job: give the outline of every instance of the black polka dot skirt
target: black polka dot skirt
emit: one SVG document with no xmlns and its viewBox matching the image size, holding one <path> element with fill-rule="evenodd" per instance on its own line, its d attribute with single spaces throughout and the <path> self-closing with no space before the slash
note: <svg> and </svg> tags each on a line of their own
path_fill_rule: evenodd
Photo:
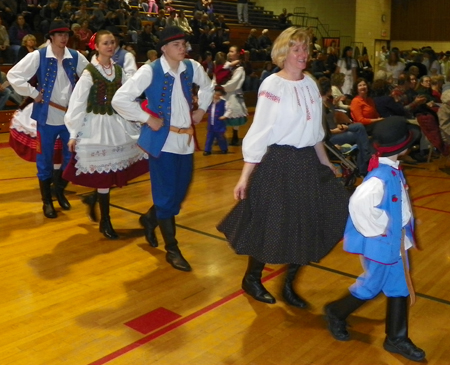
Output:
<svg viewBox="0 0 450 365">
<path fill-rule="evenodd" d="M 342 186 L 328 167 L 321 164 L 313 147 L 309 147 L 298 149 L 291 146 L 271 145 L 260 164 L 253 170 L 247 190 L 247 198 L 239 202 L 216 227 L 220 232 L 224 233 L 229 243 L 237 254 L 252 256 L 262 262 L 274 264 L 284 264 L 291 263 L 303 265 L 321 260 L 342 238 L 348 214 L 348 203 L 349 195 L 346 189 Z"/>
</svg>

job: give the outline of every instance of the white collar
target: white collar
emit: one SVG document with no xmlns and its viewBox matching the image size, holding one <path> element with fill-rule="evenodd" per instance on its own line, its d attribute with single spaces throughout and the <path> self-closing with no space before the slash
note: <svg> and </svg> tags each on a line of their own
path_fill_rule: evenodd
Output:
<svg viewBox="0 0 450 365">
<path fill-rule="evenodd" d="M 53 52 L 51 44 L 50 43 L 47 47 L 46 54 L 46 58 L 57 58 Z M 63 59 L 69 58 L 73 58 L 71 53 L 70 53 L 68 48 L 66 47 L 65 47 Z"/>
<path fill-rule="evenodd" d="M 399 168 L 400 161 L 399 160 L 395 161 L 393 161 L 387 157 L 379 157 L 379 163 L 382 163 L 392 167 L 396 169 L 400 169 Z"/>
<path fill-rule="evenodd" d="M 173 70 L 171 69 L 169 64 L 164 54 L 160 57 L 161 61 L 161 66 L 165 75 L 165 73 L 170 73 L 174 74 Z M 184 71 L 186 70 L 186 66 L 184 62 L 180 61 L 179 64 L 178 69 L 176 73 L 179 74 Z"/>
</svg>

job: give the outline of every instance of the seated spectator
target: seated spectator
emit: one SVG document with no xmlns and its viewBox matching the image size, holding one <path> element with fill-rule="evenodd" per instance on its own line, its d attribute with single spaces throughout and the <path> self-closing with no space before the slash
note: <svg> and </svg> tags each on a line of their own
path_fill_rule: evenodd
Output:
<svg viewBox="0 0 450 365">
<path fill-rule="evenodd" d="M 167 20 L 165 15 L 165 11 L 164 9 L 160 9 L 157 17 L 153 24 L 153 28 L 152 31 L 159 39 L 159 36 L 162 30 L 166 27 L 167 23 Z"/>
<path fill-rule="evenodd" d="M 217 28 L 222 28 L 224 31 L 224 33 L 228 34 L 230 30 L 229 29 L 228 25 L 225 22 L 224 16 L 221 14 L 216 14 L 216 18 L 214 22 L 214 27 Z"/>
<path fill-rule="evenodd" d="M 388 57 L 384 67 L 386 71 L 392 73 L 393 77 L 393 82 L 395 86 L 398 82 L 399 75 L 405 70 L 405 64 L 400 61 L 399 53 L 391 51 Z"/>
<path fill-rule="evenodd" d="M 213 24 L 210 20 L 207 14 L 202 14 L 200 22 L 200 27 L 201 29 L 205 29 L 205 27 L 208 27 L 209 30 L 214 28 L 214 26 Z"/>
<path fill-rule="evenodd" d="M 151 63 L 158 59 L 158 52 L 155 50 L 149 50 L 147 53 L 147 59 L 146 63 Z"/>
<path fill-rule="evenodd" d="M 19 50 L 18 54 L 18 58 L 17 62 L 18 62 L 28 54 L 36 50 L 36 40 L 35 36 L 31 34 L 28 34 L 22 38 L 22 45 Z"/>
<path fill-rule="evenodd" d="M 244 59 L 242 63 L 245 73 L 245 79 L 243 87 L 244 92 L 245 91 L 257 91 L 259 86 L 259 78 L 255 71 L 254 72 L 252 64 L 250 61 L 250 52 L 245 50 L 244 55 Z"/>
<path fill-rule="evenodd" d="M 166 13 L 176 9 L 172 6 L 173 4 L 173 0 L 161 0 L 160 3 L 160 9 L 164 9 Z"/>
<path fill-rule="evenodd" d="M 139 11 L 135 9 L 131 11 L 131 15 L 128 20 L 127 29 L 127 34 L 131 36 L 131 39 L 133 43 L 137 43 L 138 41 L 138 36 L 142 31 L 142 22 L 140 18 L 139 17 Z"/>
<path fill-rule="evenodd" d="M 177 14 L 176 10 L 172 10 L 169 12 L 169 16 L 167 19 L 166 23 L 166 27 L 172 26 L 176 26 L 179 27 L 179 23 L 177 18 L 176 17 Z"/>
<path fill-rule="evenodd" d="M 279 25 L 280 30 L 281 29 L 286 29 L 293 25 L 289 18 L 294 15 L 291 13 L 287 13 L 287 9 L 283 7 L 282 12 L 278 17 Z"/>
<path fill-rule="evenodd" d="M 352 100 L 350 105 L 350 109 L 352 120 L 357 123 L 362 123 L 365 127 L 368 134 L 371 135 L 373 128 L 374 124 L 383 120 L 377 112 L 374 100 L 369 96 L 369 89 L 368 84 L 366 80 L 362 78 L 358 78 L 354 84 L 353 91 L 354 95 L 356 95 Z"/>
<path fill-rule="evenodd" d="M 329 50 L 326 61 L 327 70 L 331 71 L 330 72 L 330 74 L 334 74 L 336 72 L 337 64 L 339 59 L 338 54 L 338 49 L 335 47 L 328 47 Z"/>
<path fill-rule="evenodd" d="M 347 112 L 351 111 L 350 110 L 350 99 L 343 93 L 342 89 L 345 79 L 345 75 L 340 73 L 336 73 L 331 76 L 331 84 L 332 86 L 331 91 L 334 102 L 336 107 Z"/>
<path fill-rule="evenodd" d="M 49 29 L 51 23 L 55 18 L 60 17 L 59 5 L 59 1 L 57 0 L 49 0 L 47 4 L 43 6 L 40 12 L 40 15 L 42 19 L 40 29 L 41 31 L 44 35 L 48 33 Z"/>
<path fill-rule="evenodd" d="M 18 0 L 1 0 L 0 3 L 0 11 L 5 22 L 7 26 L 10 26 L 13 22 L 19 12 L 18 4 Z"/>
<path fill-rule="evenodd" d="M 417 78 L 421 78 L 423 76 L 428 75 L 428 71 L 426 66 L 422 63 L 423 58 L 421 54 L 420 53 L 416 53 L 413 57 L 413 61 L 406 64 L 404 71 L 408 72 L 412 73 L 411 72 L 415 74 Z M 411 67 L 415 67 L 417 68 L 413 70 L 415 71 L 410 71 Z"/>
<path fill-rule="evenodd" d="M 264 63 L 264 67 L 262 72 L 261 73 L 260 80 L 259 84 L 260 84 L 269 76 L 273 73 L 274 73 L 274 66 L 272 62 L 273 61 L 267 61 Z"/>
<path fill-rule="evenodd" d="M 268 29 L 263 29 L 261 35 L 258 39 L 259 44 L 259 48 L 264 51 L 266 55 L 266 59 L 271 60 L 270 55 L 272 47 L 272 42 L 268 35 L 269 31 Z"/>
<path fill-rule="evenodd" d="M 438 112 L 438 117 L 441 135 L 445 143 L 449 145 L 450 143 L 450 90 L 445 90 L 441 96 L 442 104 Z"/>
<path fill-rule="evenodd" d="M 325 77 L 321 77 L 318 81 L 321 92 L 324 110 L 323 115 L 324 125 L 328 127 L 329 133 L 329 141 L 334 144 L 338 145 L 349 144 L 358 144 L 357 164 L 359 172 L 363 175 L 367 174 L 368 163 L 371 157 L 371 148 L 366 130 L 361 123 L 352 123 L 350 119 L 348 124 L 345 123 L 339 124 L 335 117 L 335 107 L 331 93 L 331 83 L 329 79 Z"/>
<path fill-rule="evenodd" d="M 431 82 L 431 77 L 429 76 L 424 76 L 420 78 L 419 82 L 416 87 L 416 92 L 420 95 L 421 95 L 425 96 L 427 100 L 427 104 L 431 107 L 435 107 L 436 98 L 432 95 Z"/>
<path fill-rule="evenodd" d="M 108 14 L 108 10 L 104 1 L 100 1 L 97 8 L 94 9 L 91 16 L 88 16 L 88 19 L 85 16 L 86 8 L 84 8 L 83 12 L 79 12 L 83 9 L 80 5 L 80 10 L 75 13 L 75 19 L 82 27 L 85 20 L 89 21 L 89 27 L 93 32 L 97 32 L 101 29 L 104 29 L 106 25 L 106 15 Z"/>
<path fill-rule="evenodd" d="M 372 83 L 374 79 L 374 74 L 372 66 L 369 60 L 368 54 L 367 53 L 363 53 L 363 54 L 358 60 L 358 73 L 359 77 L 361 77 L 365 79 L 370 83 Z"/>
<path fill-rule="evenodd" d="M 91 38 L 93 34 L 92 30 L 89 29 L 89 20 L 85 20 L 81 23 L 81 27 L 79 31 L 79 37 L 80 35 L 79 44 L 79 48 L 84 51 L 88 52 L 91 49 L 88 49 L 88 45 Z"/>
<path fill-rule="evenodd" d="M 336 41 L 332 40 L 330 46 L 327 47 L 327 51 L 326 52 L 328 55 L 333 53 L 336 54 L 337 54 Z"/>
<path fill-rule="evenodd" d="M 214 71 L 214 65 L 213 56 L 211 52 L 208 51 L 204 53 L 203 61 L 201 63 L 205 71 L 211 79 L 212 79 Z"/>
<path fill-rule="evenodd" d="M 424 50 L 422 64 L 424 64 L 427 69 L 427 74 L 430 76 L 436 75 L 440 74 L 440 66 L 435 52 L 431 49 Z"/>
<path fill-rule="evenodd" d="M 205 54 L 206 52 L 210 52 L 215 55 L 216 51 L 215 50 L 215 45 L 213 40 L 214 36 L 214 29 L 210 29 L 207 25 L 202 28 L 202 32 L 199 39 L 199 50 L 201 54 Z"/>
<path fill-rule="evenodd" d="M 18 94 L 17 94 L 11 86 L 4 87 L 2 86 L 7 80 L 6 76 L 4 72 L 0 72 L 0 110 L 4 110 L 5 108 L 6 103 L 8 100 L 12 102 L 18 106 L 22 103 L 23 98 Z"/>
<path fill-rule="evenodd" d="M 441 75 L 433 75 L 435 76 L 431 76 L 431 92 L 437 103 L 441 103 L 441 99 L 442 87 L 444 83 L 444 77 Z"/>
<path fill-rule="evenodd" d="M 78 23 L 74 23 L 73 25 L 72 23 L 71 29 L 73 33 L 69 38 L 67 45 L 68 48 L 74 49 L 80 51 L 79 47 L 80 45 L 80 37 L 81 39 L 80 32 L 81 27 Z M 86 57 L 86 53 L 82 52 L 80 53 L 83 53 Z"/>
<path fill-rule="evenodd" d="M 10 45 L 16 45 L 20 46 L 22 44 L 22 40 L 25 35 L 33 33 L 32 32 L 30 27 L 27 23 L 26 25 L 25 19 L 23 15 L 18 15 L 15 22 L 13 23 L 9 29 L 9 33 Z"/>
<path fill-rule="evenodd" d="M 202 13 L 206 12 L 205 11 L 203 3 L 203 0 L 199 0 L 195 3 L 194 10 L 194 11 L 198 11 Z"/>
<path fill-rule="evenodd" d="M 61 8 L 60 15 L 61 19 L 67 24 L 70 25 L 75 22 L 75 13 L 72 9 L 72 6 L 71 1 L 66 1 L 68 0 L 64 1 Z"/>
<path fill-rule="evenodd" d="M 183 9 L 181 9 L 179 10 L 178 19 L 178 25 L 184 32 L 187 36 L 187 40 L 191 40 L 190 39 L 193 34 L 193 31 L 190 25 L 188 20 L 185 15 L 185 13 Z"/>
<path fill-rule="evenodd" d="M 253 28 L 253 29 L 250 30 L 250 33 L 245 43 L 244 48 L 246 50 L 250 52 L 250 60 L 254 61 L 257 60 L 265 59 L 265 55 L 266 53 L 264 50 L 260 49 L 260 47 L 257 35 L 257 30 Z"/>
<path fill-rule="evenodd" d="M 213 54 L 215 54 L 218 52 L 222 52 L 227 53 L 230 46 L 229 35 L 229 33 L 225 33 L 223 29 L 219 27 L 218 26 L 215 30 L 212 40 L 215 46 Z"/>
<path fill-rule="evenodd" d="M 2 60 L 0 63 L 7 63 L 11 62 L 10 46 L 10 42 L 8 33 L 4 25 L 2 25 L 2 20 L 0 16 L 0 56 Z"/>
<path fill-rule="evenodd" d="M 312 62 L 311 69 L 313 76 L 317 79 L 321 78 L 322 77 L 330 77 L 330 73 L 328 69 L 327 71 L 326 65 L 324 61 L 324 56 L 322 52 L 318 51 L 316 54 L 316 59 Z"/>
<path fill-rule="evenodd" d="M 159 9 L 158 5 L 156 1 L 157 0 L 148 0 L 148 10 L 146 10 L 150 13 L 158 13 Z"/>
<path fill-rule="evenodd" d="M 152 32 L 152 25 L 150 24 L 146 24 L 143 31 L 138 37 L 138 47 L 139 51 L 141 54 L 145 54 L 150 50 L 155 50 L 157 45 L 158 39 Z"/>
</svg>

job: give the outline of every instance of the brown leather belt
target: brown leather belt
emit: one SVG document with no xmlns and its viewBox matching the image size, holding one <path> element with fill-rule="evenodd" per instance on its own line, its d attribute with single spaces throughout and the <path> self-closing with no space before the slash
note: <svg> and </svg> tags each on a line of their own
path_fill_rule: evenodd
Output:
<svg viewBox="0 0 450 365">
<path fill-rule="evenodd" d="M 179 128 L 174 126 L 170 126 L 170 131 L 179 134 L 188 134 L 189 136 L 187 145 L 189 146 L 191 142 L 194 132 L 194 130 L 192 126 L 191 126 L 188 128 Z"/>
<path fill-rule="evenodd" d="M 64 107 L 58 104 L 51 101 L 49 101 L 49 105 L 55 108 L 64 112 L 67 112 L 68 108 L 66 107 Z"/>
</svg>

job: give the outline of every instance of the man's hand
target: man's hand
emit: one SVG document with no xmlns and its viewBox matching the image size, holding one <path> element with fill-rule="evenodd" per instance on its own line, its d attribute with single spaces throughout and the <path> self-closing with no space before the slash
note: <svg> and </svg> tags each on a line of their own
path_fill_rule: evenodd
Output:
<svg viewBox="0 0 450 365">
<path fill-rule="evenodd" d="M 197 125 L 202 119 L 205 113 L 205 111 L 201 109 L 198 109 L 192 112 L 192 118 L 194 125 Z"/>
<path fill-rule="evenodd" d="M 163 125 L 163 121 L 161 118 L 157 118 L 152 116 L 150 116 L 147 121 L 146 124 L 154 131 L 158 131 Z"/>
</svg>

